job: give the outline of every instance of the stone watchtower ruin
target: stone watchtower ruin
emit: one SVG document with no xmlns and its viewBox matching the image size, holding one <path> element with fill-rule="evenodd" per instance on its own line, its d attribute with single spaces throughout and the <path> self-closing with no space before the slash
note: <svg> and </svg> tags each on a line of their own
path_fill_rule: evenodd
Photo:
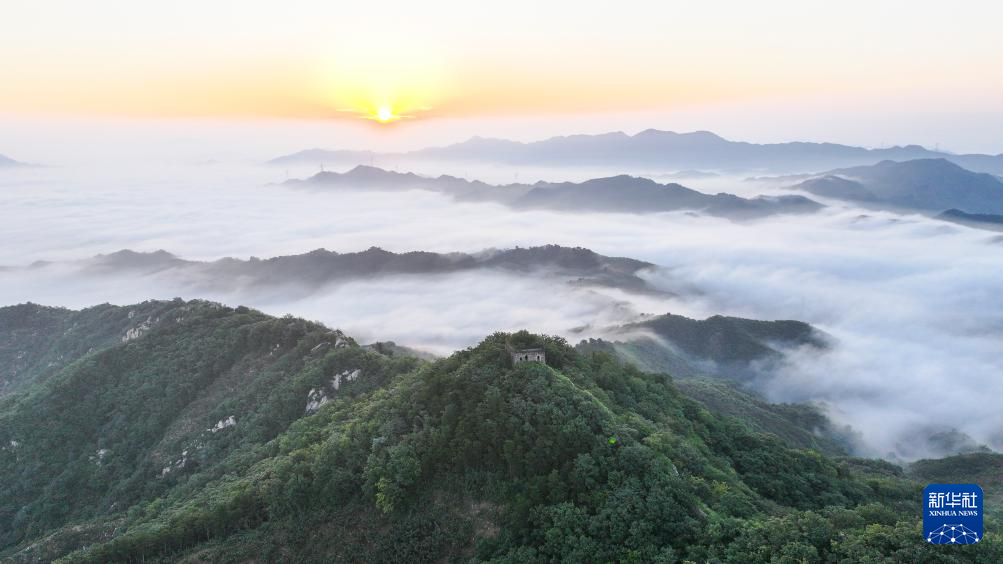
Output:
<svg viewBox="0 0 1003 564">
<path fill-rule="evenodd" d="M 546 363 L 545 351 L 541 348 L 519 349 L 515 349 L 509 346 L 509 353 L 510 353 L 513 365 L 514 365 L 524 362 L 533 362 Z"/>
</svg>

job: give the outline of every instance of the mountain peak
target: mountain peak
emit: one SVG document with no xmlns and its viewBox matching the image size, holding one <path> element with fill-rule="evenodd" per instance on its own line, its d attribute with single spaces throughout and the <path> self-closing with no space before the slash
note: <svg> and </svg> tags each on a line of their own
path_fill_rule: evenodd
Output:
<svg viewBox="0 0 1003 564">
<path fill-rule="evenodd" d="M 370 165 L 359 164 L 345 172 L 340 172 L 324 170 L 313 175 L 307 180 L 314 183 L 338 183 L 346 181 L 364 184 L 376 184 L 382 182 L 392 183 L 396 181 L 407 181 L 421 179 L 417 174 L 410 172 L 401 173 Z M 298 184 L 301 180 L 290 180 L 286 183 Z"/>
</svg>

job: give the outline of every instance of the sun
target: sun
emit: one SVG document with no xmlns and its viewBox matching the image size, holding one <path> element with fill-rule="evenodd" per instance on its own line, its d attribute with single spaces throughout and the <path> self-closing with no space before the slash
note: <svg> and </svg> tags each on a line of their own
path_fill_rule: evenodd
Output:
<svg viewBox="0 0 1003 564">
<path fill-rule="evenodd" d="M 417 116 L 416 112 L 425 112 L 430 110 L 430 107 L 422 106 L 406 113 L 407 106 L 397 107 L 397 104 L 384 103 L 378 104 L 368 103 L 366 104 L 361 104 L 355 108 L 347 108 L 339 109 L 336 111 L 350 114 L 354 117 L 361 119 L 370 120 L 381 125 L 389 125 L 402 120 L 406 120 L 415 119 Z"/>
<path fill-rule="evenodd" d="M 376 116 L 376 120 L 382 123 L 387 123 L 396 119 L 397 117 L 389 106 L 381 106 L 377 109 Z"/>
</svg>

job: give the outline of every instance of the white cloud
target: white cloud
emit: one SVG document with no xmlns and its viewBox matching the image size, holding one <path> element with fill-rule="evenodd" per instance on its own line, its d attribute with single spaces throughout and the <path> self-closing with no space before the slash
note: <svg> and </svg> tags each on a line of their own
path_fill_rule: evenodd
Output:
<svg viewBox="0 0 1003 564">
<path fill-rule="evenodd" d="M 678 213 L 643 215 L 518 212 L 493 204 L 458 204 L 433 193 L 340 193 L 293 190 L 264 183 L 281 179 L 282 170 L 251 167 L 211 166 L 137 171 L 70 169 L 36 169 L 0 177 L 4 200 L 0 218 L 0 264 L 23 265 L 40 259 L 72 260 L 126 248 L 148 251 L 162 248 L 186 258 L 203 259 L 294 254 L 320 247 L 353 252 L 375 245 L 391 250 L 472 251 L 551 243 L 586 246 L 600 253 L 649 260 L 665 267 L 650 276 L 651 283 L 680 294 L 675 300 L 573 289 L 526 276 L 467 273 L 430 278 L 400 277 L 340 284 L 313 294 L 235 291 L 204 295 L 169 277 L 112 280 L 83 277 L 67 265 L 16 273 L 0 271 L 2 303 L 35 302 L 79 307 L 102 302 L 129 303 L 148 298 L 205 297 L 254 306 L 274 314 L 291 313 L 343 328 L 363 340 L 390 340 L 443 352 L 475 343 L 491 331 L 521 328 L 568 335 L 572 327 L 622 322 L 638 312 L 671 312 L 697 317 L 720 313 L 765 319 L 800 319 L 817 325 L 839 340 L 831 353 L 796 355 L 787 367 L 760 382 L 771 399 L 826 402 L 834 418 L 860 430 L 869 453 L 910 452 L 909 434 L 916 426 L 957 427 L 980 441 L 1003 447 L 998 401 L 1003 391 L 1003 304 L 997 288 L 1003 277 L 1003 248 L 994 235 L 917 217 L 836 207 L 821 214 L 739 223 Z M 475 173 L 507 178 L 513 171 L 471 169 Z M 714 179 L 716 189 L 724 189 L 728 179 Z"/>
</svg>

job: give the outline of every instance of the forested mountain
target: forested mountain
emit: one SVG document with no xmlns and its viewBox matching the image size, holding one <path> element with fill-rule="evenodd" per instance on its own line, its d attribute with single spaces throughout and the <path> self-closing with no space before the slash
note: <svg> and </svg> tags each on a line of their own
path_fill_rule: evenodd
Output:
<svg viewBox="0 0 1003 564">
<path fill-rule="evenodd" d="M 491 335 L 478 345 L 432 363 L 394 354 L 395 348 L 363 348 L 338 331 L 298 319 L 270 317 L 249 309 L 180 300 L 70 312 L 23 305 L 16 313 L 19 332 L 13 348 L 42 350 L 22 328 L 36 327 L 40 339 L 69 338 L 65 329 L 108 318 L 107 336 L 70 362 L 0 397 L 0 557 L 15 562 L 212 561 L 491 562 L 885 562 L 1000 561 L 1003 545 L 990 534 L 978 545 L 949 553 L 923 542 L 920 520 L 921 484 L 890 463 L 827 456 L 764 432 L 766 425 L 718 414 L 681 393 L 669 375 L 644 373 L 600 351 L 581 355 L 560 339 L 523 333 Z M 545 348 L 547 363 L 511 363 L 509 348 Z M 35 353 L 22 369 L 38 373 L 47 356 Z"/>
<path fill-rule="evenodd" d="M 102 306 L 78 312 L 24 305 L 0 309 L 0 315 L 9 320 L 11 309 L 20 315 L 19 328 L 41 325 L 30 318 L 63 318 L 62 325 L 38 332 L 39 342 L 25 337 L 11 344 L 25 360 L 24 372 L 43 375 L 0 398 L 0 528 L 2 545 L 43 538 L 47 531 L 101 516 L 91 533 L 104 535 L 105 516 L 115 516 L 115 526 L 121 525 L 125 508 L 161 497 L 195 476 L 216 476 L 233 453 L 268 442 L 286 430 L 289 424 L 327 402 L 332 394 L 352 394 L 384 385 L 396 374 L 412 370 L 418 360 L 406 357 L 392 358 L 363 349 L 339 332 L 298 319 L 269 317 L 245 308 L 229 309 L 212 302 L 150 302 L 128 307 Z M 35 352 L 49 348 L 54 341 L 70 352 L 62 370 L 48 370 L 48 357 Z M 4 325 L 0 335 L 25 332 Z M 71 537 L 79 531 L 71 528 L 62 532 Z"/>
<path fill-rule="evenodd" d="M 874 206 L 941 212 L 953 208 L 972 214 L 1003 214 L 1003 181 L 994 175 L 967 170 L 946 159 L 921 159 L 903 162 L 885 161 L 872 166 L 864 166 L 831 171 L 820 177 L 810 178 L 791 187 L 821 196 L 862 202 Z"/>
<path fill-rule="evenodd" d="M 441 192 L 462 201 L 493 201 L 518 209 L 542 209 L 568 211 L 643 213 L 688 210 L 737 220 L 758 218 L 776 214 L 810 213 L 821 209 L 821 205 L 807 198 L 796 196 L 763 196 L 747 199 L 728 193 L 706 194 L 675 183 L 662 184 L 650 179 L 623 175 L 593 179 L 578 183 L 573 182 L 495 185 L 443 175 L 435 178 L 424 177 L 413 173 L 401 173 L 360 165 L 344 173 L 320 172 L 305 180 L 290 180 L 283 184 L 288 186 L 366 190 L 404 190 L 419 189 Z"/>
<path fill-rule="evenodd" d="M 648 316 L 644 320 L 611 329 L 608 339 L 591 338 L 577 343 L 576 350 L 582 354 L 607 353 L 646 372 L 673 374 L 676 385 L 684 395 L 701 402 L 714 413 L 738 418 L 753 429 L 782 437 L 788 444 L 803 448 L 811 448 L 830 454 L 845 454 L 853 449 L 856 438 L 851 430 L 835 427 L 816 406 L 800 404 L 770 404 L 758 396 L 753 385 L 756 379 L 776 368 L 790 350 L 806 346 L 821 350 L 829 348 L 829 336 L 808 324 L 790 320 L 765 321 L 715 315 L 701 321 L 674 314 Z"/>
<path fill-rule="evenodd" d="M 727 140 L 709 131 L 678 132 L 649 129 L 633 135 L 617 132 L 594 135 L 573 135 L 556 137 L 529 143 L 477 137 L 444 147 L 432 147 L 406 153 L 379 153 L 364 151 L 312 149 L 276 158 L 270 164 L 285 165 L 299 163 L 368 163 L 377 159 L 396 163 L 417 160 L 476 161 L 517 165 L 608 166 L 633 166 L 656 167 L 662 170 L 701 169 L 730 171 L 747 170 L 765 170 L 791 172 L 808 172 L 840 167 L 870 165 L 886 160 L 900 161 L 929 158 L 944 158 L 975 171 L 1003 174 L 1003 155 L 953 154 L 913 145 L 873 149 L 831 143 L 797 142 L 759 144 Z"/>
</svg>

